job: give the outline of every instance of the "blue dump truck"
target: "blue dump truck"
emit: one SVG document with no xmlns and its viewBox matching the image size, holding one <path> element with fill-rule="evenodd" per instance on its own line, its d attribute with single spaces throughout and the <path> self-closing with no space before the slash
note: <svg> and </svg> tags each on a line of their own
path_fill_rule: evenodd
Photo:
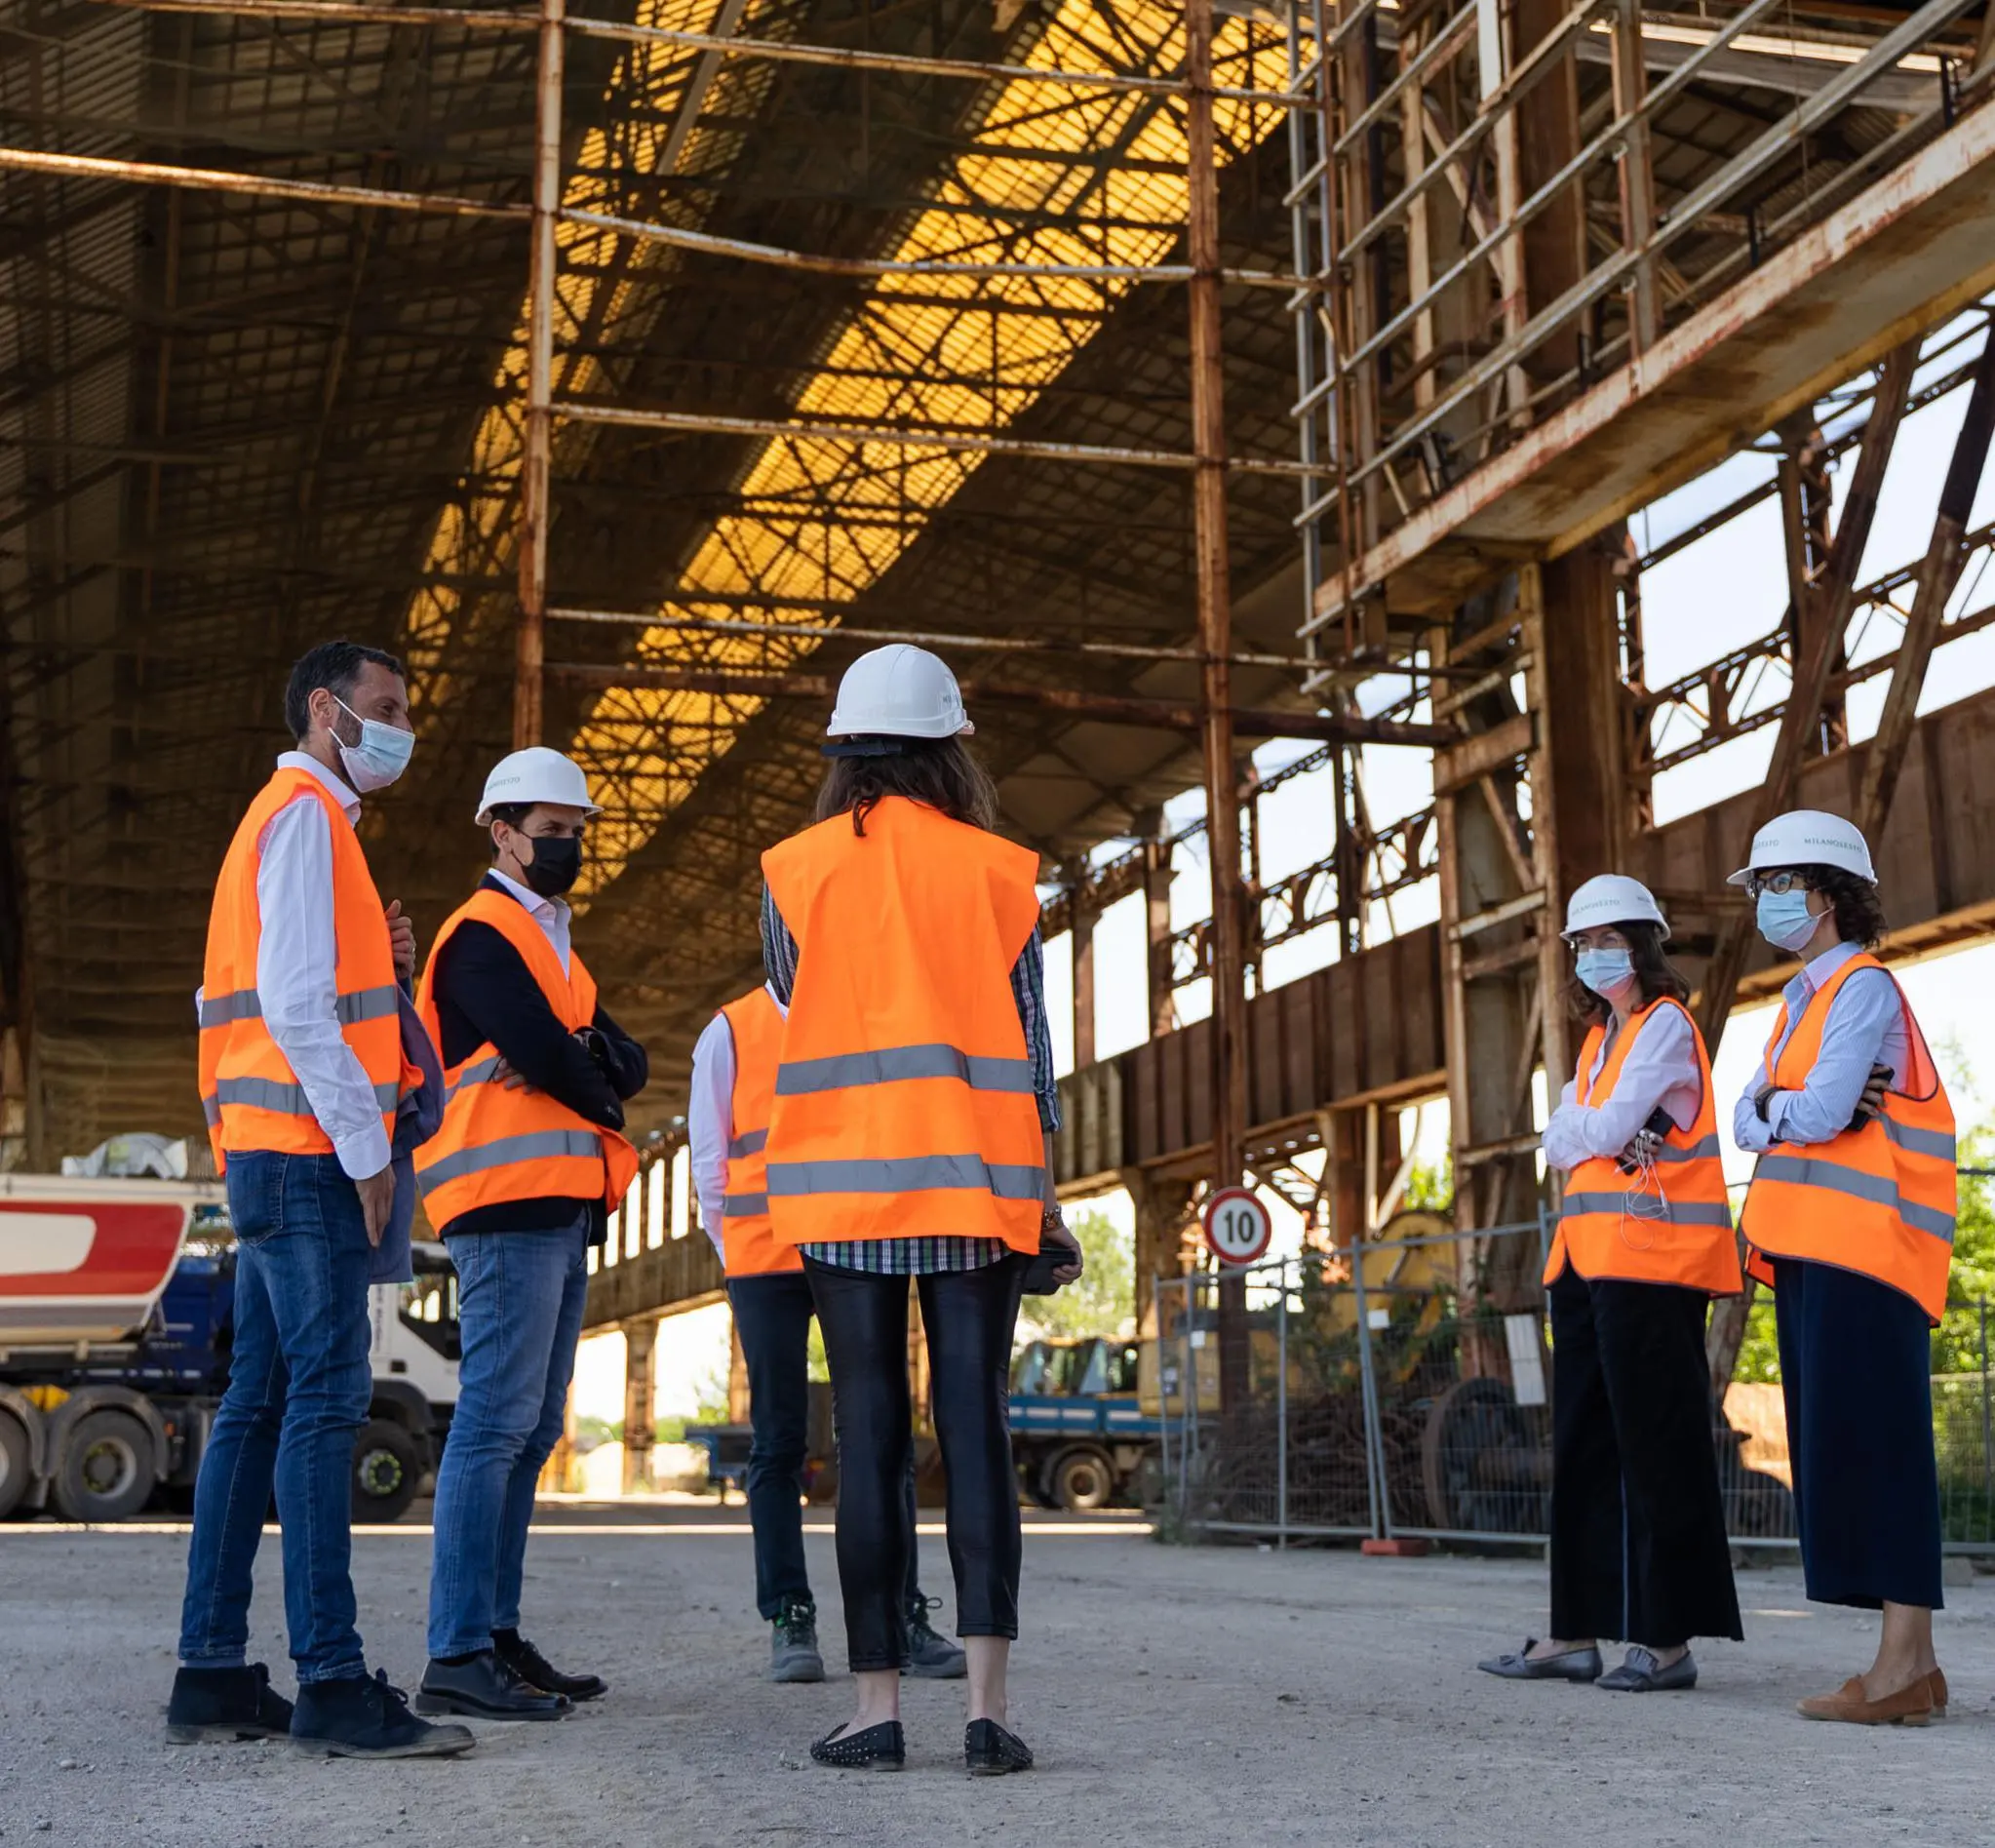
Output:
<svg viewBox="0 0 1995 1848">
<path fill-rule="evenodd" d="M 1080 1512 L 1154 1499 L 1163 1425 L 1154 1400 L 1147 1407 L 1138 1390 L 1144 1343 L 1089 1336 L 1074 1340 L 1035 1340 L 1018 1349 L 1011 1367 L 1010 1417 L 1015 1464 L 1023 1492 L 1041 1507 Z"/>
<path fill-rule="evenodd" d="M 0 1518 L 48 1511 L 77 1521 L 115 1522 L 157 1505 L 184 1513 L 229 1370 L 235 1258 L 219 1186 L 172 1179 L 0 1175 Z M 355 1519 L 375 1522 L 396 1520 L 432 1477 L 457 1396 L 458 1339 L 454 1274 L 440 1247 L 417 1245 L 414 1283 L 377 1285 L 372 1294 L 373 1398 L 354 1454 Z"/>
</svg>

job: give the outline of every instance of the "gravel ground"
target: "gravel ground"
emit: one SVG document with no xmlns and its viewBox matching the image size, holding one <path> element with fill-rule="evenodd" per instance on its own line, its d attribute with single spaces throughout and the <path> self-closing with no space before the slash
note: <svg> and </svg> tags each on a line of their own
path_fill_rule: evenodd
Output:
<svg viewBox="0 0 1995 1848">
<path fill-rule="evenodd" d="M 1542 1621 L 1543 1566 L 1486 1559 L 1367 1560 L 1347 1553 L 1166 1549 L 1128 1530 L 1040 1529 L 1026 1544 L 1025 1639 L 1015 1655 L 1013 1721 L 1040 1754 L 1033 1775 L 973 1783 L 961 1775 L 959 1688 L 919 1682 L 906 1690 L 912 1762 L 901 1778 L 816 1768 L 803 1748 L 844 1714 L 847 1687 L 771 1688 L 757 1676 L 766 1643 L 748 1602 L 752 1567 L 745 1531 L 711 1532 L 715 1516 L 597 1514 L 552 1510 L 529 1557 L 528 1631 L 559 1659 L 606 1672 L 613 1692 L 560 1725 L 481 1726 L 479 1750 L 463 1761 L 374 1766 L 298 1758 L 282 1745 L 174 1749 L 160 1737 L 186 1544 L 184 1532 L 0 1530 L 0 1837 L 116 1848 L 321 1848 L 577 1843 L 599 1848 L 673 1843 L 1080 1841 L 1087 1848 L 1215 1843 L 1565 1844 L 1599 1840 L 1966 1844 L 1995 1840 L 1995 1580 L 1951 1591 L 1938 1646 L 1954 1686 L 1954 1717 L 1925 1732 L 1811 1726 L 1792 1714 L 1794 1698 L 1836 1685 L 1869 1659 L 1863 1620 L 1806 1605 L 1791 1568 L 1741 1574 L 1749 1643 L 1704 1645 L 1700 1691 L 1646 1700 L 1559 1685 L 1513 1686 L 1473 1673 L 1474 1658 L 1514 1642 Z M 411 1689 L 418 1674 L 429 1542 L 414 1528 L 356 1540 L 356 1571 L 370 1654 Z M 288 1689 L 273 1536 L 266 1537 L 255 1642 Z M 833 1659 L 841 1657 L 829 1534 L 809 1538 Z M 936 1577 L 941 1543 L 923 1541 Z"/>
</svg>

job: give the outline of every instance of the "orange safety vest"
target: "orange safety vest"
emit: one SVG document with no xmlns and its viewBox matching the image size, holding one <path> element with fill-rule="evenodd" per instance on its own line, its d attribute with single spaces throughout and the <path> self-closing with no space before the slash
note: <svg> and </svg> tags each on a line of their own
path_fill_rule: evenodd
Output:
<svg viewBox="0 0 1995 1848">
<path fill-rule="evenodd" d="M 1566 1179 L 1562 1215 L 1544 1275 L 1548 1286 L 1568 1264 L 1584 1278 L 1661 1282 L 1703 1290 L 1715 1296 L 1738 1294 L 1743 1286 L 1721 1160 L 1709 1064 L 1703 1042 L 1691 1022 L 1701 1086 L 1698 1113 L 1689 1130 L 1672 1128 L 1657 1152 L 1654 1178 L 1623 1172 L 1615 1158 L 1594 1157 L 1581 1163 Z M 1576 1102 L 1596 1107 L 1612 1096 L 1627 1055 L 1649 1020 L 1664 1007 L 1687 1013 L 1679 1002 L 1662 997 L 1632 1016 L 1594 1077 L 1588 1078 L 1605 1038 L 1605 1026 L 1594 1024 L 1582 1046 L 1575 1080 Z"/>
<path fill-rule="evenodd" d="M 722 1006 L 733 1042 L 734 1067 L 723 1228 L 724 1271 L 729 1278 L 802 1271 L 802 1257 L 794 1247 L 779 1242 L 772 1232 L 765 1177 L 765 1148 L 786 1022 L 765 985 Z"/>
<path fill-rule="evenodd" d="M 301 1084 L 264 1024 L 255 983 L 261 924 L 257 887 L 264 833 L 281 809 L 305 797 L 324 805 L 331 827 L 335 955 L 335 1010 L 342 1037 L 372 1082 L 389 1135 L 401 1095 L 420 1082 L 420 1072 L 404 1058 L 391 939 L 382 905 L 354 828 L 336 799 L 310 771 L 281 767 L 251 805 L 234 835 L 215 884 L 204 962 L 198 1059 L 201 1097 L 217 1170 L 225 1170 L 227 1153 L 255 1151 L 318 1155 L 333 1153 L 333 1143 L 317 1121 Z"/>
<path fill-rule="evenodd" d="M 800 951 L 772 1103 L 765 1168 L 773 1236 L 785 1244 L 939 1235 L 995 1238 L 1026 1253 L 1038 1248 L 1044 1157 L 1032 1062 L 1008 977 L 1038 921 L 1036 854 L 909 799 L 888 797 L 868 813 L 862 838 L 843 814 L 796 835 L 763 855 L 764 882 Z"/>
<path fill-rule="evenodd" d="M 1957 1206 L 1955 1117 L 1924 1037 L 1899 990 L 1911 1052 L 1906 1091 L 1887 1091 L 1882 1116 L 1820 1144 L 1778 1143 L 1759 1157 L 1742 1214 L 1750 1275 L 1771 1285 L 1773 1256 L 1809 1260 L 1866 1275 L 1914 1298 L 1936 1325 L 1945 1303 Z M 1868 953 L 1853 957 L 1811 998 L 1784 1047 L 1774 1057 L 1788 1017 L 1783 1003 L 1766 1052 L 1775 1086 L 1783 1091 L 1801 1091 L 1819 1054 L 1825 1023 L 1841 985 L 1858 970 L 1884 966 Z"/>
<path fill-rule="evenodd" d="M 620 1204 L 639 1169 L 638 1152 L 620 1133 L 597 1125 L 544 1092 L 491 1081 L 501 1056 L 488 1041 L 446 1071 L 445 1111 L 440 1131 L 415 1154 L 416 1180 L 428 1214 L 440 1232 L 466 1212 L 491 1204 L 543 1198 L 602 1199 L 612 1210 Z M 546 935 L 520 903 L 504 892 L 483 886 L 446 922 L 436 939 L 418 988 L 416 1006 L 439 1047 L 443 1040 L 433 984 L 444 948 L 461 924 L 472 920 L 496 928 L 520 955 L 556 1015 L 569 1032 L 588 1024 L 596 1011 L 597 988 L 578 956 L 571 952 L 567 973 Z"/>
</svg>

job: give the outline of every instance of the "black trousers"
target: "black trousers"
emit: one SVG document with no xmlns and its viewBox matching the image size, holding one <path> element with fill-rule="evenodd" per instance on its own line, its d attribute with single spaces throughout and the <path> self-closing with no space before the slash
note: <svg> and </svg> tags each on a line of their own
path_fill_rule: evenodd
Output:
<svg viewBox="0 0 1995 1848">
<path fill-rule="evenodd" d="M 1885 1601 L 1941 1609 L 1941 1530 L 1931 1393 L 1931 1328 L 1924 1309 L 1910 1297 L 1871 1278 L 1820 1263 L 1775 1259 L 1777 1320 L 1806 1594 L 1813 1600 L 1875 1610 Z"/>
<path fill-rule="evenodd" d="M 906 1579 L 909 1537 L 899 1513 L 913 1449 L 907 1361 L 908 1278 L 833 1268 L 804 1258 L 825 1340 L 832 1380 L 839 1462 L 837 1551 L 852 1671 L 897 1670 L 908 1660 L 904 1610 L 898 1593 Z M 957 1595 L 958 1634 L 1017 1637 L 1021 1526 L 1008 1423 L 1008 1373 L 1026 1261 L 1014 1256 L 976 1270 L 921 1276 L 918 1283 L 930 1366 L 933 1414 L 947 1477 L 947 1535 Z"/>
<path fill-rule="evenodd" d="M 1562 1638 L 1609 1637 L 1656 1648 L 1673 1648 L 1701 1635 L 1743 1640 L 1717 1472 L 1704 1344 L 1707 1299 L 1702 1291 L 1661 1283 L 1583 1279 L 1569 1266 L 1549 1290 L 1553 1348 L 1553 1484 L 1550 1538 L 1551 1635 Z"/>
<path fill-rule="evenodd" d="M 754 1540 L 758 1611 L 766 1622 L 775 1619 L 789 1601 L 812 1599 L 804 1553 L 802 1505 L 808 1434 L 807 1332 L 816 1308 L 808 1281 L 800 1271 L 732 1278 L 726 1284 L 746 1365 L 750 1389 L 752 1436 L 746 1490 Z M 915 1480 L 911 1449 L 904 1495 L 907 1565 L 904 1596 L 909 1603 L 920 1598 L 917 1554 Z"/>
</svg>

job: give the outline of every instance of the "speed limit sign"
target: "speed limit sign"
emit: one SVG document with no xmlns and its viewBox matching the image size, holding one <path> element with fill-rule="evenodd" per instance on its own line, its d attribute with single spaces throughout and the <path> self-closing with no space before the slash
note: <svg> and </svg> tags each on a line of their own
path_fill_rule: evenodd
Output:
<svg viewBox="0 0 1995 1848">
<path fill-rule="evenodd" d="M 1203 1213 L 1203 1227 L 1207 1244 L 1221 1263 L 1237 1266 L 1252 1264 L 1265 1254 L 1271 1240 L 1272 1225 L 1268 1208 L 1255 1193 L 1241 1187 L 1219 1189 L 1208 1198 Z"/>
</svg>

